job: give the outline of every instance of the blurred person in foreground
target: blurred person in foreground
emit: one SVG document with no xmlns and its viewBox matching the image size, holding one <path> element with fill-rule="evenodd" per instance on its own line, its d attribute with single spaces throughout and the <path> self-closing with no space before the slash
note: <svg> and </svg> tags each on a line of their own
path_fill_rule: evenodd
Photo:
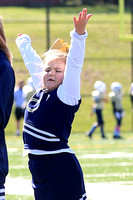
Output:
<svg viewBox="0 0 133 200">
<path fill-rule="evenodd" d="M 6 143 L 5 138 L 5 129 L 8 123 L 11 113 L 13 103 L 14 95 L 14 91 L 15 79 L 14 72 L 11 66 L 12 57 L 11 54 L 10 50 L 8 48 L 2 22 L 2 17 L 0 17 L 0 200 L 5 200 L 5 185 L 6 177 L 8 173 L 8 159 Z"/>
<path fill-rule="evenodd" d="M 92 97 L 94 102 L 92 106 L 91 113 L 90 115 L 92 116 L 94 112 L 95 113 L 97 118 L 97 122 L 93 122 L 95 123 L 93 124 L 90 131 L 86 132 L 86 135 L 90 138 L 92 138 L 92 135 L 97 127 L 100 127 L 101 137 L 101 138 L 105 139 L 106 138 L 104 130 L 104 124 L 103 115 L 104 103 L 107 102 L 108 102 L 108 100 L 106 96 L 106 84 L 102 81 L 96 81 L 94 85 L 95 90 L 93 91 L 92 92 Z"/>
<path fill-rule="evenodd" d="M 123 98 L 122 89 L 122 85 L 118 82 L 113 82 L 111 85 L 111 90 L 112 90 L 109 94 L 110 99 L 111 99 L 113 111 L 114 116 L 116 120 L 116 125 L 114 130 L 113 137 L 115 139 L 122 139 L 121 135 L 121 131 L 122 119 L 125 116 L 124 111 L 122 105 L 122 96 Z"/>
</svg>

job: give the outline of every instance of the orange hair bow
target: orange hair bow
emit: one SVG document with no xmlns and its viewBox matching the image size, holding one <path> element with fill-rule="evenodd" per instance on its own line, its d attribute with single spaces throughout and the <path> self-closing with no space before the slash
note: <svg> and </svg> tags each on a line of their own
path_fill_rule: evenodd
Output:
<svg viewBox="0 0 133 200">
<path fill-rule="evenodd" d="M 67 43 L 63 40 L 59 38 L 53 43 L 53 44 L 50 49 L 56 49 L 61 50 L 68 53 L 69 49 L 69 44 Z"/>
</svg>

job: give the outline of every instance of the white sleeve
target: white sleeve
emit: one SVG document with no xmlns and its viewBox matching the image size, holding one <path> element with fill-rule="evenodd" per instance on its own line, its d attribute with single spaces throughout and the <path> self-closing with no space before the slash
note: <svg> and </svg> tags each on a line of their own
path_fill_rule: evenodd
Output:
<svg viewBox="0 0 133 200">
<path fill-rule="evenodd" d="M 23 35 L 17 37 L 16 42 L 16 44 L 21 54 L 24 61 L 26 67 L 29 71 L 33 81 L 34 86 L 36 90 L 40 89 L 42 86 L 43 82 L 42 77 L 43 79 L 43 74 L 44 70 L 42 64 L 43 63 L 41 59 L 34 49 L 32 48 L 31 44 L 31 40 L 29 36 L 25 34 L 21 34 Z"/>
<path fill-rule="evenodd" d="M 81 77 L 80 77 L 82 69 L 85 53 L 85 40 L 88 34 L 87 35 L 87 31 L 84 35 L 78 35 L 75 30 L 74 30 L 70 32 L 71 40 L 71 44 L 70 46 L 66 64 L 64 75 L 64 77 L 62 85 L 60 85 L 57 91 L 57 94 L 60 100 L 66 104 L 71 105 L 77 105 L 81 97 L 80 94 L 80 81 Z"/>
</svg>

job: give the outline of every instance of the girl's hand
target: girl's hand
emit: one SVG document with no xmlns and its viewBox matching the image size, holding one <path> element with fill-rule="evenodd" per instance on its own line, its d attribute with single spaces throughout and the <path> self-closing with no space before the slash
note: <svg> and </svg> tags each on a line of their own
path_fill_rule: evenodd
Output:
<svg viewBox="0 0 133 200">
<path fill-rule="evenodd" d="M 85 28 L 87 23 L 89 19 L 92 15 L 93 14 L 88 14 L 87 16 L 87 8 L 85 8 L 82 10 L 83 11 L 79 13 L 78 19 L 77 20 L 75 16 L 73 17 L 75 29 L 78 34 L 81 35 L 85 34 Z"/>
</svg>

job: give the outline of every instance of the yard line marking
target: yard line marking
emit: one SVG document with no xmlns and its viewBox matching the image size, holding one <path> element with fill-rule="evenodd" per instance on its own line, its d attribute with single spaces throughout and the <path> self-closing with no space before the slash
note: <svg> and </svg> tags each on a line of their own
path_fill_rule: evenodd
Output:
<svg viewBox="0 0 133 200">
<path fill-rule="evenodd" d="M 86 154 L 78 156 L 79 159 L 83 159 L 92 158 L 90 159 L 95 158 L 93 159 L 97 158 L 99 159 L 110 158 L 133 158 L 133 153 L 119 152 L 111 152 L 107 154 Z"/>
<path fill-rule="evenodd" d="M 101 200 L 99 199 L 106 200 L 119 200 L 117 199 L 123 200 L 127 199 L 127 193 L 128 195 L 128 200 L 133 200 L 133 186 L 131 185 L 120 185 L 120 183 L 126 184 L 124 183 L 126 182 L 113 182 L 111 183 L 85 183 L 86 190 L 88 199 L 93 200 Z M 6 183 L 5 186 L 6 190 L 6 194 L 18 195 L 22 196 L 20 195 L 34 196 L 33 194 L 33 190 L 31 184 L 31 180 L 27 180 L 22 178 L 13 178 L 7 177 Z"/>
<path fill-rule="evenodd" d="M 8 146 L 8 152 L 17 152 L 18 150 L 18 148 L 9 148 Z"/>
<path fill-rule="evenodd" d="M 83 168 L 84 167 L 100 167 L 98 166 L 103 167 L 110 167 L 110 165 L 114 167 L 119 166 L 133 166 L 133 163 L 129 162 L 120 162 L 118 163 L 110 163 L 112 164 L 108 163 L 101 163 L 103 164 L 99 163 L 101 164 L 92 163 L 94 164 L 90 163 L 91 164 L 87 163 L 83 163 L 81 164 Z"/>
<path fill-rule="evenodd" d="M 27 169 L 27 165 L 10 165 L 10 169 Z"/>
<path fill-rule="evenodd" d="M 108 173 L 104 174 L 96 174 L 84 175 L 85 178 L 94 177 L 120 177 L 131 176 L 129 177 L 133 176 L 133 173 Z"/>
<path fill-rule="evenodd" d="M 31 180 L 27 180 L 22 178 L 11 178 L 7 177 L 5 186 L 6 190 L 5 189 L 6 193 L 7 194 L 20 195 L 24 195 L 33 196 L 33 191 L 32 187 Z"/>
</svg>

